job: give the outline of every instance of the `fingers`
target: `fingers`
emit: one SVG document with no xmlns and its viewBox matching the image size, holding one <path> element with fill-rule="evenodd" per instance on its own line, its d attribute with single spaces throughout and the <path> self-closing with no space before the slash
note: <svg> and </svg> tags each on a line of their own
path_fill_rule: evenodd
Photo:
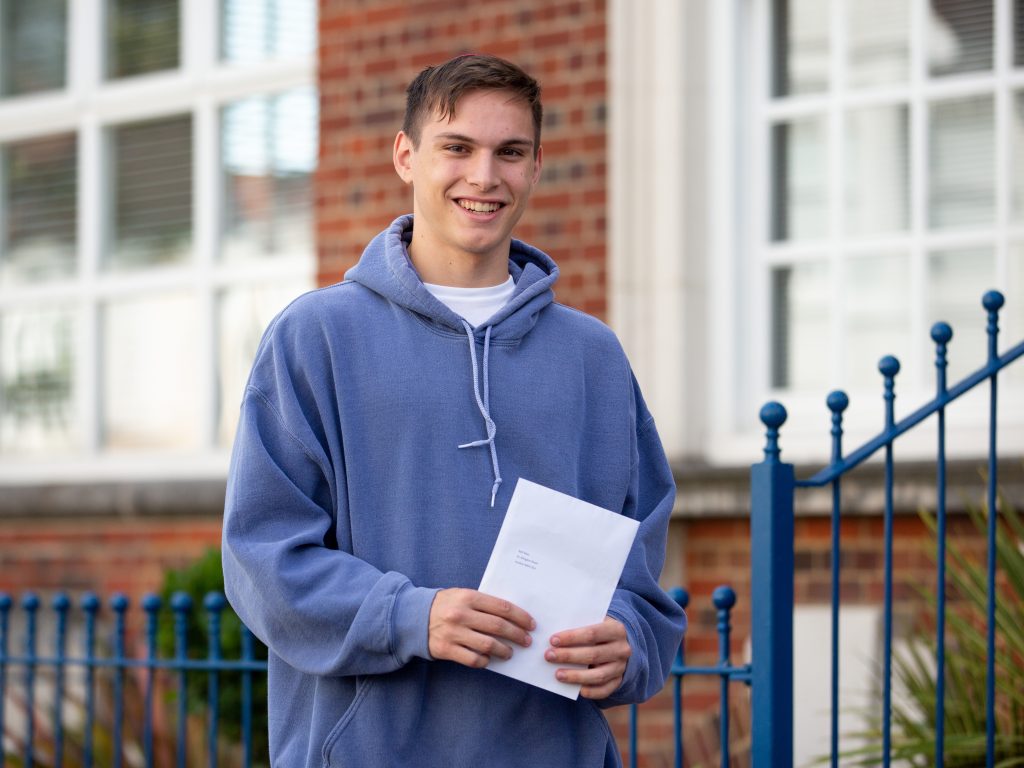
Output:
<svg viewBox="0 0 1024 768">
<path fill-rule="evenodd" d="M 512 655 L 511 643 L 526 647 L 533 641 L 527 631 L 535 628 L 535 622 L 526 612 L 509 602 L 469 589 L 446 589 L 437 593 L 430 612 L 428 630 L 428 650 L 433 658 L 450 660 L 471 667 L 485 667 L 492 657 L 507 659 Z"/>
<path fill-rule="evenodd" d="M 602 623 L 585 627 L 559 632 L 552 636 L 551 645 L 556 648 L 582 647 L 599 645 L 620 640 L 628 643 L 626 631 L 622 623 L 607 615 Z"/>
<path fill-rule="evenodd" d="M 607 698 L 621 685 L 627 664 L 623 661 L 606 664 L 584 669 L 561 669 L 556 672 L 556 678 L 563 682 L 581 685 L 580 695 L 585 698 L 596 699 Z"/>
<path fill-rule="evenodd" d="M 621 623 L 609 616 L 601 624 L 560 632 L 551 637 L 551 646 L 545 653 L 546 660 L 552 663 L 579 665 L 585 668 L 561 668 L 556 671 L 556 678 L 564 682 L 581 685 L 581 696 L 594 699 L 606 698 L 621 684 L 631 652 L 625 628 Z"/>
</svg>

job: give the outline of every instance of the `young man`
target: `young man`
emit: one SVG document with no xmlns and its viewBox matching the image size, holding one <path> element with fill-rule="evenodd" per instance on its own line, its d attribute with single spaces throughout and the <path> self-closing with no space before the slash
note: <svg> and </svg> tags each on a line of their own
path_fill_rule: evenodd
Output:
<svg viewBox="0 0 1024 768">
<path fill-rule="evenodd" d="M 449 768 L 468 766 L 618 766 L 618 749 L 599 708 L 646 699 L 662 687 L 685 626 L 685 616 L 658 586 L 675 488 L 656 431 L 617 339 L 597 320 L 552 302 L 558 269 L 546 254 L 510 237 L 541 174 L 539 85 L 521 69 L 494 57 L 471 54 L 423 71 L 408 88 L 406 119 L 393 147 L 396 171 L 413 192 L 413 215 L 401 217 L 372 241 L 344 282 L 307 294 L 286 307 L 266 331 L 246 389 L 229 477 L 223 547 L 226 590 L 240 617 L 270 649 L 270 747 L 274 767 L 327 766 Z M 534 638 L 534 621 L 522 608 L 476 590 L 520 476 L 636 519 L 641 525 L 605 621 Z M 583 686 L 574 701 L 480 668 L 538 641 L 544 644 L 553 677 Z"/>
</svg>

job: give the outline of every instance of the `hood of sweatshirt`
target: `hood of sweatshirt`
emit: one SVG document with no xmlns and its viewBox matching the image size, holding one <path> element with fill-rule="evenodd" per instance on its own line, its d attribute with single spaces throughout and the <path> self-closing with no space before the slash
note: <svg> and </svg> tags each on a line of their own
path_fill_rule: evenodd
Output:
<svg viewBox="0 0 1024 768">
<path fill-rule="evenodd" d="M 428 291 L 411 263 L 407 249 L 413 234 L 413 218 L 412 214 L 399 217 L 369 243 L 357 264 L 345 274 L 346 279 L 360 284 L 401 306 L 459 334 L 465 334 L 465 321 Z M 509 271 L 516 285 L 513 295 L 507 304 L 486 321 L 475 328 L 475 335 L 482 338 L 490 328 L 490 339 L 519 340 L 532 329 L 540 312 L 554 300 L 552 287 L 558 277 L 558 268 L 552 259 L 541 251 L 513 238 L 509 258 Z"/>
<path fill-rule="evenodd" d="M 539 313 L 553 301 L 552 285 L 558 277 L 558 268 L 546 253 L 515 239 L 510 246 L 509 269 L 516 286 L 511 299 L 490 318 L 475 328 L 430 293 L 415 270 L 408 255 L 413 229 L 413 215 L 405 215 L 395 220 L 389 227 L 370 242 L 357 265 L 346 273 L 346 280 L 358 283 L 431 322 L 466 336 L 468 344 L 467 362 L 471 366 L 475 404 L 483 420 L 485 437 L 458 444 L 458 449 L 489 448 L 493 477 L 490 505 L 494 507 L 498 489 L 503 482 L 495 439 L 498 427 L 491 415 L 489 369 L 491 340 L 518 341 L 534 327 Z M 476 345 L 480 335 L 483 342 L 482 365 L 478 363 Z"/>
</svg>

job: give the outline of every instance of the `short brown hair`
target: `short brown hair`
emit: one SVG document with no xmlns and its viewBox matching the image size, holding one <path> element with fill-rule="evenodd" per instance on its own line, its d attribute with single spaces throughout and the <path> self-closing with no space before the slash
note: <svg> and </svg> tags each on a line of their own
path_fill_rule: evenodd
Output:
<svg viewBox="0 0 1024 768">
<path fill-rule="evenodd" d="M 470 91 L 485 90 L 509 91 L 512 97 L 522 99 L 531 108 L 534 125 L 534 154 L 539 150 L 543 114 L 540 84 L 518 66 L 496 56 L 485 54 L 463 54 L 439 65 L 425 68 L 407 87 L 406 108 L 402 131 L 409 136 L 414 146 L 418 146 L 423 122 L 427 115 L 438 112 L 442 118 L 449 119 L 455 114 L 455 107 L 460 98 Z"/>
</svg>

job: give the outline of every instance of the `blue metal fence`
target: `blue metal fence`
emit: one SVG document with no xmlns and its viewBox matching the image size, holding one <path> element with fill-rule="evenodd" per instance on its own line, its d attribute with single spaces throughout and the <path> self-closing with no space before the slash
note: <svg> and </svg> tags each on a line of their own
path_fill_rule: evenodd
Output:
<svg viewBox="0 0 1024 768">
<path fill-rule="evenodd" d="M 937 323 L 930 332 L 936 348 L 936 394 L 929 402 L 897 422 L 894 415 L 895 381 L 901 364 L 891 355 L 879 361 L 885 407 L 883 431 L 844 457 L 842 447 L 842 416 L 850 401 L 844 392 L 832 392 L 826 400 L 832 422 L 832 459 L 829 465 L 806 480 L 796 480 L 793 466 L 780 461 L 779 430 L 787 416 L 781 403 L 765 404 L 760 416 L 768 431 L 764 461 L 752 467 L 751 548 L 752 552 L 752 756 L 755 767 L 787 768 L 793 764 L 793 657 L 792 634 L 793 598 L 793 513 L 795 489 L 832 486 L 831 592 L 832 618 L 831 669 L 831 766 L 838 766 L 839 612 L 841 477 L 879 451 L 884 449 L 884 563 L 882 723 L 881 763 L 890 765 L 892 746 L 893 535 L 894 442 L 902 435 L 933 415 L 937 421 L 937 567 L 936 676 L 934 765 L 945 765 L 945 723 L 946 521 L 946 409 L 954 400 L 987 382 L 989 386 L 987 499 L 986 736 L 986 766 L 994 766 L 996 718 L 995 702 L 997 473 L 997 388 L 999 372 L 1024 354 L 1024 341 L 998 355 L 999 312 L 1005 301 L 1000 293 L 990 290 L 981 300 L 987 316 L 987 363 L 952 387 L 946 387 L 947 351 L 954 332 L 946 323 Z"/>
<path fill-rule="evenodd" d="M 0 594 L 0 736 L 9 740 L 15 736 L 8 723 L 15 715 L 23 719 L 19 748 L 12 754 L 0 742 L 0 768 L 9 763 L 20 766 L 52 765 L 57 768 L 67 764 L 89 768 L 95 764 L 121 766 L 125 760 L 126 675 L 133 670 L 141 671 L 142 728 L 141 743 L 136 745 L 146 766 L 156 765 L 154 701 L 160 672 L 164 671 L 177 681 L 172 687 L 177 722 L 174 735 L 175 765 L 184 768 L 188 760 L 188 674 L 207 674 L 206 739 L 207 765 L 217 767 L 220 723 L 219 689 L 222 676 L 233 674 L 241 678 L 241 764 L 252 766 L 253 675 L 266 673 L 266 662 L 256 658 L 254 637 L 243 627 L 240 659 L 221 659 L 221 615 L 227 603 L 220 593 L 207 594 L 203 606 L 207 615 L 207 658 L 201 659 L 188 656 L 187 634 L 194 601 L 185 593 L 176 593 L 171 600 L 175 651 L 173 658 L 158 658 L 156 641 L 162 600 L 151 594 L 141 602 L 145 613 L 145 657 L 139 659 L 126 652 L 126 619 L 130 601 L 123 595 L 112 596 L 107 607 L 113 612 L 112 634 L 97 642 L 97 626 L 102 607 L 99 597 L 90 593 L 81 598 L 79 614 L 73 616 L 72 602 L 66 594 L 56 594 L 51 603 L 55 625 L 51 654 L 40 650 L 38 642 L 41 600 L 32 592 L 21 597 L 20 612 L 13 612 L 14 602 L 9 595 Z M 68 743 L 65 711 L 70 670 L 78 670 L 82 694 L 81 729 L 72 750 Z M 68 651 L 68 629 L 71 618 L 82 618 L 82 644 L 80 652 Z M 24 621 L 22 651 L 11 650 L 11 620 L 17 615 Z M 43 690 L 53 702 L 46 722 L 38 722 L 43 711 L 38 697 Z M 100 692 L 110 696 L 103 708 L 110 712 L 109 722 L 99 722 Z M 98 733 L 111 734 L 104 738 L 108 754 L 99 755 L 95 739 Z M 44 671 L 53 676 L 46 687 L 40 683 L 39 673 Z M 108 686 L 101 685 L 96 676 L 101 672 L 109 673 Z M 23 674 L 21 687 L 9 676 L 16 670 Z M 37 742 L 45 731 L 45 748 Z"/>
<path fill-rule="evenodd" d="M 720 678 L 720 765 L 729 767 L 729 682 L 747 683 L 751 688 L 751 728 L 750 757 L 754 768 L 789 768 L 793 765 L 794 703 L 793 678 L 794 546 L 794 510 L 796 489 L 831 486 L 831 584 L 830 765 L 839 765 L 839 643 L 842 477 L 884 448 L 883 620 L 882 725 L 880 762 L 887 767 L 891 763 L 892 739 L 893 539 L 894 443 L 899 437 L 933 415 L 937 422 L 936 471 L 937 565 L 935 741 L 932 765 L 945 765 L 945 670 L 947 523 L 946 492 L 946 407 L 974 388 L 989 383 L 987 500 L 986 733 L 986 767 L 991 768 L 995 761 L 996 527 L 998 373 L 1024 355 L 1024 341 L 998 355 L 999 312 L 1005 297 L 992 290 L 984 295 L 981 303 L 987 315 L 987 363 L 952 387 L 947 386 L 947 351 L 954 332 L 947 323 L 936 323 L 930 333 L 936 349 L 936 395 L 904 419 L 895 421 L 895 380 L 901 366 L 896 358 L 886 355 L 878 364 L 883 381 L 884 427 L 878 435 L 844 456 L 842 419 L 850 398 L 842 391 L 831 392 L 825 400 L 831 416 L 831 463 L 808 479 L 797 481 L 793 465 L 781 461 L 780 430 L 788 414 L 777 401 L 766 404 L 759 415 L 766 428 L 765 458 L 751 469 L 751 664 L 739 666 L 729 660 L 729 612 L 736 598 L 729 587 L 718 587 L 712 598 L 718 612 L 720 658 L 717 667 L 686 666 L 682 647 L 672 671 L 674 738 L 674 766 L 684 765 L 682 685 L 687 676 L 714 676 Z M 631 712 L 630 765 L 636 767 L 638 759 L 636 739 L 637 707 Z M 677 598 L 685 608 L 690 596 L 681 591 Z"/>
</svg>

